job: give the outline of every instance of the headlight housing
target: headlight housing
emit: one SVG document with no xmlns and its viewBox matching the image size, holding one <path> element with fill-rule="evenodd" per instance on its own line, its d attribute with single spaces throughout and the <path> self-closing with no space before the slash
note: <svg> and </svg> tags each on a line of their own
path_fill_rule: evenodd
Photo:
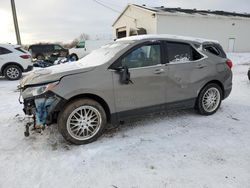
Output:
<svg viewBox="0 0 250 188">
<path fill-rule="evenodd" d="M 58 86 L 59 81 L 57 81 L 55 82 L 39 86 L 33 87 L 28 87 L 28 88 L 24 90 L 22 95 L 24 95 L 28 97 L 41 95 L 42 94 L 48 91 L 53 89 L 57 84 Z M 27 97 L 22 96 L 25 98 Z"/>
</svg>

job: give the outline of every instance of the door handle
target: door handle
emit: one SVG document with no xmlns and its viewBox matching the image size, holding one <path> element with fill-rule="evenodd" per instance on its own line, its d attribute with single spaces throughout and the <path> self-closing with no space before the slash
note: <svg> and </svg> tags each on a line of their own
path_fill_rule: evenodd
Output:
<svg viewBox="0 0 250 188">
<path fill-rule="evenodd" d="M 199 64 L 195 67 L 198 69 L 201 69 L 207 67 L 207 65 Z"/>
<path fill-rule="evenodd" d="M 165 70 L 161 68 L 162 69 L 157 69 L 153 72 L 156 74 L 160 74 L 165 72 Z"/>
</svg>

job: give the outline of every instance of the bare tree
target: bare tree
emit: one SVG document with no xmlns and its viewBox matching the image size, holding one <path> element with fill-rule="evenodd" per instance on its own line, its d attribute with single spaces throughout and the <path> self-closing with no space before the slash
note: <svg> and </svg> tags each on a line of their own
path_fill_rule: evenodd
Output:
<svg viewBox="0 0 250 188">
<path fill-rule="evenodd" d="M 84 33 L 83 33 L 77 38 L 81 41 L 84 41 L 89 39 L 90 38 L 88 34 Z"/>
</svg>

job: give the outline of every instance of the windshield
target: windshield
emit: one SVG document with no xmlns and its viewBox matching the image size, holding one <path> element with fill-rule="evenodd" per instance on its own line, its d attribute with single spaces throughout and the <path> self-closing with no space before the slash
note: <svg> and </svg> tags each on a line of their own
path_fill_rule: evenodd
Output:
<svg viewBox="0 0 250 188">
<path fill-rule="evenodd" d="M 101 47 L 101 48 L 98 49 L 93 51 L 89 54 L 83 58 L 78 61 L 79 66 L 84 67 L 89 67 L 96 66 L 104 64 L 114 57 L 117 53 L 127 47 L 132 41 L 123 41 L 119 42 L 113 42 Z"/>
<path fill-rule="evenodd" d="M 71 71 L 84 68 L 88 68 L 93 67 L 104 64 L 110 60 L 112 58 L 120 51 L 128 46 L 133 41 L 128 41 L 124 42 L 113 42 L 106 45 L 98 49 L 93 51 L 88 55 L 78 61 L 73 62 L 69 63 L 61 64 L 45 68 L 46 69 L 40 70 L 34 70 L 33 72 L 40 75 L 43 74 L 51 74 L 60 73 L 68 71 Z"/>
</svg>

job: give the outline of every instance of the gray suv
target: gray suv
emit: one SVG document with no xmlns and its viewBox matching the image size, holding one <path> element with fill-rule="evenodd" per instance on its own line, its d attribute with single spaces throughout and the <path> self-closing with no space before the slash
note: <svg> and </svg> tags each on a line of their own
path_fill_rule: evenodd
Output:
<svg viewBox="0 0 250 188">
<path fill-rule="evenodd" d="M 59 65 L 41 70 L 34 71 L 23 79 L 20 83 L 20 88 L 24 106 L 24 112 L 29 115 L 33 115 L 35 119 L 35 123 L 42 123 L 47 124 L 57 123 L 59 130 L 65 139 L 70 142 L 76 144 L 84 144 L 89 143 L 97 139 L 102 134 L 107 123 L 115 124 L 125 120 L 147 114 L 157 113 L 171 109 L 176 109 L 195 108 L 199 114 L 206 115 L 211 115 L 217 111 L 220 106 L 222 100 L 228 97 L 232 88 L 232 62 L 227 58 L 225 53 L 218 42 L 209 40 L 165 35 L 147 35 L 124 38 L 106 45 L 94 51 L 79 61 L 67 64 Z"/>
</svg>

